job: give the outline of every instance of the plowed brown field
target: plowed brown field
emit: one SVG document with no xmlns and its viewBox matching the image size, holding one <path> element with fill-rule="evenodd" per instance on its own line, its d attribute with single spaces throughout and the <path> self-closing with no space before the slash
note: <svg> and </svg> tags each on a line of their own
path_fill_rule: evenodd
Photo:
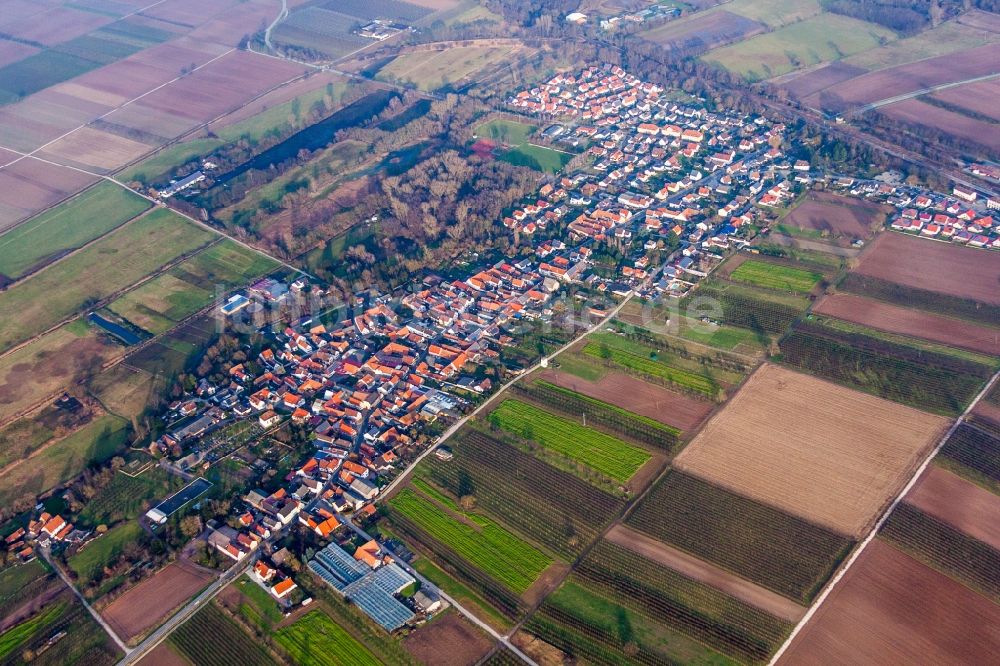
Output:
<svg viewBox="0 0 1000 666">
<path fill-rule="evenodd" d="M 1000 253 L 964 247 L 949 243 L 938 242 L 898 233 L 887 232 L 880 235 L 870 249 L 863 256 L 856 272 L 917 288 L 980 301 L 1000 306 Z"/>
<path fill-rule="evenodd" d="M 814 193 L 809 196 L 806 201 L 796 208 L 783 220 L 783 224 L 804 229 L 826 232 L 833 236 L 845 236 L 851 238 L 870 238 L 876 229 L 880 227 L 885 218 L 887 210 L 876 204 L 862 200 L 829 193 Z"/>
<path fill-rule="evenodd" d="M 555 370 L 546 370 L 538 376 L 542 379 L 596 399 L 616 405 L 630 411 L 678 428 L 685 432 L 693 431 L 704 421 L 713 409 L 712 403 L 695 399 L 620 373 L 610 373 L 593 383 L 567 373 Z"/>
<path fill-rule="evenodd" d="M 897 666 L 901 664 L 983 664 L 993 662 L 1000 651 L 1000 606 L 876 539 L 871 543 L 777 663 L 784 666 L 828 666 L 832 664 L 864 664 L 868 666 Z"/>
<path fill-rule="evenodd" d="M 1000 497 L 932 464 L 928 468 L 914 487 L 904 498 L 907 503 L 971 536 L 1000 550 Z"/>
<path fill-rule="evenodd" d="M 992 329 L 963 321 L 935 315 L 845 293 L 828 295 L 813 308 L 814 312 L 892 333 L 911 336 L 952 346 L 994 355 L 1000 355 L 1000 329 Z"/>
<path fill-rule="evenodd" d="M 156 626 L 172 611 L 200 591 L 211 580 L 211 575 L 188 563 L 174 562 L 128 591 L 111 603 L 101 614 L 108 623 L 123 640 L 129 640 Z"/>
<path fill-rule="evenodd" d="M 920 460 L 942 436 L 948 420 L 773 365 L 767 364 L 759 368 L 723 410 L 705 425 L 697 437 L 674 461 L 678 469 L 843 534 L 857 537 L 866 529 L 908 479 Z"/>
</svg>

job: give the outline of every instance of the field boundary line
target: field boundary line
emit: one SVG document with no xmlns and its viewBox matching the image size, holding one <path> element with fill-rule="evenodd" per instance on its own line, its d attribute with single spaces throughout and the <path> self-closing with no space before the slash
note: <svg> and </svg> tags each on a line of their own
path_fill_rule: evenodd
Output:
<svg viewBox="0 0 1000 666">
<path fill-rule="evenodd" d="M 830 580 L 782 645 L 769 661 L 767 666 L 775 666 L 798 635 L 829 596 L 836 586 L 854 565 L 867 547 L 874 539 L 891 514 L 913 487 L 933 460 L 972 410 L 976 407 L 982 398 L 989 392 L 1000 377 L 1000 371 L 997 371 L 963 412 L 948 429 L 936 445 L 917 468 L 907 483 L 876 522 L 867 535 L 857 546 L 835 575 Z"/>
<path fill-rule="evenodd" d="M 190 70 L 188 73 L 180 75 L 149 90 L 129 100 L 89 121 L 69 130 L 61 135 L 56 137 L 40 146 L 5 165 L 9 166 L 27 157 L 33 157 L 39 152 L 78 131 L 87 127 L 97 120 L 101 120 L 112 114 L 177 81 L 195 72 L 238 50 L 237 48 L 233 47 Z"/>
</svg>

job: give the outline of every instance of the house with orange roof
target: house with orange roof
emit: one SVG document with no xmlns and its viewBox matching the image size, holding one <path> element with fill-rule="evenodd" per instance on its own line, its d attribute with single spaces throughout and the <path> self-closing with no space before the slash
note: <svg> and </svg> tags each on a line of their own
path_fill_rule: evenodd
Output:
<svg viewBox="0 0 1000 666">
<path fill-rule="evenodd" d="M 296 589 L 297 586 L 291 578 L 285 578 L 270 588 L 271 594 L 277 598 L 281 599 L 288 595 L 292 590 Z"/>
</svg>

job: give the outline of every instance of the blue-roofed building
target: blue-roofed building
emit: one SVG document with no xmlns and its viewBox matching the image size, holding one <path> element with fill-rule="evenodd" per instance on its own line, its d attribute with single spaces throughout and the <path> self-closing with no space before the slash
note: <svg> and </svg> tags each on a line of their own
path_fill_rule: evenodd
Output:
<svg viewBox="0 0 1000 666">
<path fill-rule="evenodd" d="M 412 620 L 415 614 L 394 596 L 415 582 L 415 578 L 393 562 L 373 570 L 350 555 L 336 544 L 331 543 L 317 554 L 308 564 L 309 568 L 328 584 L 359 608 L 387 631 L 394 631 Z"/>
</svg>

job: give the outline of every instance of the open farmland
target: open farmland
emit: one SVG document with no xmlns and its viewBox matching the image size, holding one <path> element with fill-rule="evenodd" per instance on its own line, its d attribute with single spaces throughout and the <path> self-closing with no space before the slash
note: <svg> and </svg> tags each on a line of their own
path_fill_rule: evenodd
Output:
<svg viewBox="0 0 1000 666">
<path fill-rule="evenodd" d="M 1000 42 L 963 49 L 956 52 L 920 60 L 863 74 L 834 84 L 813 93 L 802 100 L 806 105 L 831 111 L 842 111 L 863 106 L 870 103 L 930 87 L 956 81 L 961 81 L 993 73 L 1000 53 Z"/>
<path fill-rule="evenodd" d="M 666 423 L 683 431 L 691 431 L 697 428 L 712 410 L 712 403 L 686 396 L 623 374 L 611 372 L 594 381 L 588 381 L 559 370 L 546 370 L 539 376 L 544 380 L 601 401 L 617 404 L 637 414 Z"/>
<path fill-rule="evenodd" d="M 660 383 L 696 396 L 714 400 L 719 398 L 721 390 L 739 383 L 743 376 L 741 372 L 730 367 L 725 363 L 717 363 L 714 355 L 691 351 L 685 343 L 656 336 L 637 328 L 624 334 L 602 332 L 593 334 L 588 337 L 582 350 L 583 354 L 602 361 L 609 367 L 618 367 L 635 374 L 641 378 Z"/>
<path fill-rule="evenodd" d="M 880 530 L 881 537 L 912 557 L 991 599 L 1000 603 L 1000 550 L 955 528 L 952 524 L 939 519 L 905 502 L 897 506 Z M 998 518 L 996 508 L 999 501 L 985 491 L 980 491 L 995 500 L 987 513 L 979 519 L 985 523 Z M 959 494 L 947 501 L 957 502 L 962 500 L 965 494 Z"/>
<path fill-rule="evenodd" d="M 956 473 L 991 490 L 1000 495 L 1000 437 L 973 423 L 963 422 L 946 442 L 937 459 L 938 463 Z"/>
<path fill-rule="evenodd" d="M 455 458 L 446 462 L 429 456 L 418 470 L 418 476 L 423 476 L 456 497 L 472 494 L 476 499 L 478 507 L 524 534 L 529 534 L 541 544 L 570 559 L 591 543 L 624 506 L 622 500 L 598 489 L 572 474 L 556 469 L 535 457 L 501 441 L 472 430 L 450 441 Z"/>
<path fill-rule="evenodd" d="M 771 28 L 775 28 L 807 19 L 822 12 L 821 3 L 817 0 L 732 0 L 721 5 L 725 11 L 731 12 L 762 23 Z M 710 8 L 707 12 L 718 11 Z"/>
<path fill-rule="evenodd" d="M 411 633 L 403 640 L 407 651 L 421 663 L 432 663 L 438 666 L 470 666 L 477 663 L 490 652 L 494 645 L 493 639 L 479 629 L 456 610 L 445 614 L 440 614 L 431 622 Z M 344 666 L 353 666 L 352 662 Z"/>
<path fill-rule="evenodd" d="M 411 83 L 421 90 L 431 91 L 462 83 L 471 78 L 478 72 L 492 65 L 510 60 L 522 54 L 524 50 L 520 47 L 502 46 L 458 46 L 439 51 L 422 51 L 401 55 L 379 70 L 376 77 L 384 80 L 405 83 Z"/>
<path fill-rule="evenodd" d="M 7 166 L 0 166 L 0 232 L 8 229 L 20 222 L 58 203 L 67 197 L 95 182 L 96 176 L 84 173 L 31 158 L 24 158 L 14 162 L 18 155 L 0 149 L 0 163 Z"/>
<path fill-rule="evenodd" d="M 213 603 L 209 603 L 174 631 L 167 640 L 179 652 L 194 666 L 229 666 L 237 664 L 244 666 L 269 666 L 275 661 L 262 646 L 261 642 L 250 637 L 231 619 Z"/>
<path fill-rule="evenodd" d="M 836 14 L 825 13 L 731 45 L 715 49 L 701 57 L 708 62 L 718 64 L 733 72 L 753 81 L 774 77 L 805 66 L 838 59 L 876 47 L 882 42 L 894 39 L 895 35 L 892 31 L 875 24 Z"/>
<path fill-rule="evenodd" d="M 1000 41 L 1000 21 L 997 14 L 978 10 L 971 10 L 931 28 L 872 50 L 848 58 L 845 62 L 869 70 L 875 70 L 902 65 L 918 61 L 962 51 L 969 48 Z"/>
<path fill-rule="evenodd" d="M 294 663 L 304 666 L 378 666 L 379 662 L 373 654 L 322 611 L 311 611 L 290 625 L 275 632 L 274 639 L 293 659 Z"/>
<path fill-rule="evenodd" d="M 561 455 L 579 462 L 619 482 L 627 482 L 652 456 L 639 448 L 628 444 L 618 439 L 550 413 L 524 402 L 506 399 L 490 415 L 489 420 L 501 428 L 526 440 L 533 441 Z"/>
<path fill-rule="evenodd" d="M 906 502 L 932 517 L 948 524 L 973 538 L 983 542 L 1000 551 L 1000 497 L 985 490 L 938 466 L 929 466 L 918 482 L 905 497 Z"/>
<path fill-rule="evenodd" d="M 699 52 L 762 33 L 766 28 L 760 23 L 731 12 L 720 10 L 720 11 L 700 13 L 685 19 L 669 22 L 664 25 L 639 34 L 645 39 L 672 51 Z"/>
<path fill-rule="evenodd" d="M 916 337 L 951 346 L 996 356 L 1000 356 L 1000 328 L 989 328 L 961 320 L 944 317 L 851 294 L 840 293 L 826 296 L 814 307 L 813 312 L 896 334 Z"/>
<path fill-rule="evenodd" d="M 781 619 L 794 622 L 802 618 L 807 610 L 803 606 L 781 595 L 746 580 L 734 574 L 622 524 L 615 524 L 605 535 L 606 540 L 642 557 L 711 587 Z"/>
<path fill-rule="evenodd" d="M 353 34 L 353 30 L 362 24 L 362 18 L 318 6 L 311 6 L 291 13 L 288 18 L 281 22 L 273 32 L 272 38 L 277 44 L 312 50 L 333 58 L 338 58 L 372 44 L 373 40 Z"/>
<path fill-rule="evenodd" d="M 517 593 L 523 593 L 551 562 L 547 556 L 487 518 L 474 514 L 463 514 L 452 509 L 450 513 L 445 507 L 406 488 L 393 498 L 389 504 L 394 514 L 398 514 L 446 545 L 477 567 Z"/>
<path fill-rule="evenodd" d="M 891 104 L 880 108 L 881 113 L 893 119 L 915 124 L 942 131 L 950 135 L 987 148 L 992 156 L 1000 155 L 1000 133 L 995 122 L 982 120 L 949 110 L 915 98 Z"/>
<path fill-rule="evenodd" d="M 1000 111 L 996 102 L 1000 95 L 1000 79 L 995 78 L 990 80 L 975 82 L 940 91 L 930 95 L 932 99 L 962 112 L 975 116 L 983 116 L 988 117 L 995 121 L 1000 122 Z"/>
<path fill-rule="evenodd" d="M 946 426 L 946 420 L 768 364 L 761 367 L 720 413 L 705 426 L 693 442 L 675 460 L 676 468 L 854 538 L 863 532 L 908 479 L 922 457 L 935 444 Z"/>
<path fill-rule="evenodd" d="M 205 245 L 213 236 L 166 209 L 156 209 L 73 255 L 3 292 L 0 299 L 0 349 L 8 349 L 14 344 L 39 333 L 82 310 L 92 303 L 130 286 L 177 257 Z"/>
<path fill-rule="evenodd" d="M 123 188 L 108 182 L 102 182 L 64 203 L 41 214 L 0 236 L 0 274 L 8 278 L 15 279 L 29 272 L 69 251 L 97 238 L 149 208 L 150 204 L 140 197 Z"/>
<path fill-rule="evenodd" d="M 786 364 L 850 387 L 931 412 L 953 416 L 961 413 L 992 374 L 994 368 L 974 358 L 965 358 L 949 350 L 929 351 L 924 345 L 891 341 L 877 331 L 848 330 L 829 324 L 802 322 L 780 341 L 781 360 Z M 856 372 L 859 367 L 866 369 L 863 373 Z"/>
<path fill-rule="evenodd" d="M 597 425 L 622 435 L 634 441 L 650 446 L 671 451 L 679 442 L 680 430 L 664 424 L 657 420 L 628 411 L 611 403 L 602 401 L 546 381 L 540 379 L 530 383 L 522 382 L 515 385 L 515 389 L 523 396 L 548 408 L 574 418 L 578 415 L 586 414 L 592 426 Z"/>
<path fill-rule="evenodd" d="M 820 273 L 782 265 L 760 260 L 748 260 L 743 262 L 729 275 L 729 279 L 739 282 L 747 283 L 766 288 L 801 293 L 809 293 L 819 282 L 824 276 Z"/>
<path fill-rule="evenodd" d="M 887 209 L 879 205 L 859 199 L 820 192 L 811 192 L 806 199 L 782 220 L 781 225 L 821 233 L 824 237 L 841 238 L 849 240 L 870 238 L 876 230 L 880 228 L 886 217 Z"/>
<path fill-rule="evenodd" d="M 758 357 L 764 352 L 757 335 L 750 330 L 716 323 L 707 323 L 684 315 L 681 308 L 673 301 L 657 303 L 640 303 L 630 300 L 619 313 L 618 320 L 638 327 L 656 330 L 659 334 L 676 337 L 710 347 L 751 357 Z"/>
<path fill-rule="evenodd" d="M 646 496 L 626 521 L 629 526 L 763 586 L 798 602 L 806 602 L 812 599 L 852 545 L 849 539 L 803 519 L 722 489 L 683 473 L 672 471 Z"/>
<path fill-rule="evenodd" d="M 761 662 L 775 650 L 788 631 L 788 623 L 705 584 L 614 543 L 601 542 L 580 566 L 577 575 L 595 588 L 629 609 L 703 643 L 718 651 L 746 662 Z"/>
<path fill-rule="evenodd" d="M 701 663 L 721 664 L 728 666 L 732 663 L 722 654 L 663 622 L 636 611 L 620 597 L 597 590 L 586 581 L 574 576 L 547 598 L 541 608 L 532 615 L 525 626 L 528 631 L 565 653 L 590 663 L 626 664 Z"/>
<path fill-rule="evenodd" d="M 855 272 L 850 272 L 837 286 L 839 291 L 886 302 L 903 307 L 915 308 L 949 317 L 967 320 L 992 327 L 1000 320 L 1000 306 L 987 304 L 970 298 L 961 298 L 941 292 L 918 288 L 889 280 L 873 277 Z"/>
<path fill-rule="evenodd" d="M 1000 606 L 876 539 L 866 549 L 784 654 L 778 664 L 821 665 L 833 663 L 857 664 L 948 663 L 985 663 L 1000 651 L 1000 637 L 994 629 L 1000 624 Z"/>
<path fill-rule="evenodd" d="M 171 329 L 175 324 L 210 304 L 218 295 L 275 269 L 279 265 L 272 260 L 230 240 L 226 239 L 119 297 L 108 306 L 111 311 L 150 333 L 159 334 Z"/>
<path fill-rule="evenodd" d="M 102 611 L 103 617 L 120 637 L 127 641 L 139 636 L 160 624 L 172 610 L 181 605 L 203 588 L 211 579 L 211 574 L 185 562 L 174 562 L 118 597 Z"/>
<path fill-rule="evenodd" d="M 48 333 L 21 347 L 0 357 L 0 422 L 4 422 L 29 409 L 72 383 L 84 378 L 95 366 L 121 355 L 124 351 L 122 347 L 108 342 L 81 319 Z"/>
<path fill-rule="evenodd" d="M 748 285 L 740 285 L 727 281 L 710 278 L 705 280 L 681 302 L 681 308 L 693 318 L 701 302 L 719 306 L 722 312 L 721 323 L 751 331 L 762 344 L 771 336 L 783 334 L 807 309 L 809 302 L 803 295 L 785 294 L 753 288 Z"/>
<path fill-rule="evenodd" d="M 42 605 L 37 614 L 0 634 L 0 658 L 7 664 L 25 663 L 23 655 L 29 652 L 35 655 L 30 663 L 40 666 L 56 666 L 64 664 L 86 664 L 90 666 L 112 666 L 122 657 L 122 653 L 77 600 L 67 590 Z M 50 643 L 50 639 L 61 633 L 60 639 Z"/>
</svg>

